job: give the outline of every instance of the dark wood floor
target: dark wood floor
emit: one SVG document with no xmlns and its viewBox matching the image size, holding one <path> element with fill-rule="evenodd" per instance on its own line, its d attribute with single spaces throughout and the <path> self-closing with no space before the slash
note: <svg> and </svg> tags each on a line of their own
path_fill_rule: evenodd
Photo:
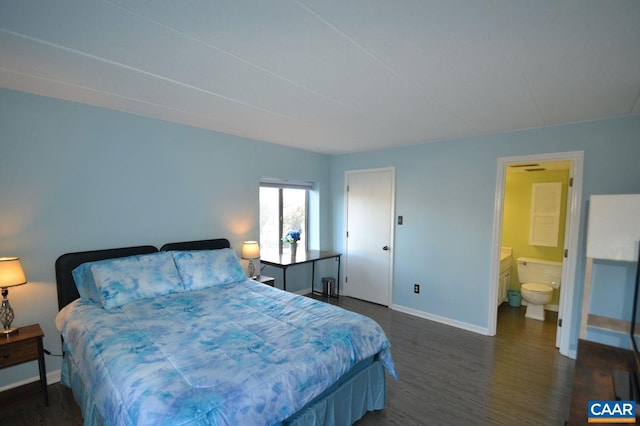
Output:
<svg viewBox="0 0 640 426">
<path fill-rule="evenodd" d="M 560 355 L 555 346 L 555 315 L 548 313 L 545 323 L 524 318 L 524 308 L 512 308 L 505 304 L 499 308 L 497 337 L 488 337 L 422 319 L 358 300 L 342 297 L 338 305 L 371 317 L 381 325 L 390 340 L 399 380 L 387 379 L 387 404 L 384 410 L 366 415 L 358 425 L 533 425 L 563 425 L 569 413 L 574 361 Z M 0 425 L 30 426 L 35 425 L 51 426 L 82 425 L 82 418 L 69 390 L 57 383 L 49 386 L 50 407 L 45 408 L 36 383 L 0 394 Z"/>
<path fill-rule="evenodd" d="M 387 379 L 387 405 L 381 412 L 366 414 L 359 425 L 564 425 L 569 413 L 573 374 L 575 361 L 561 355 L 555 347 L 555 325 L 557 314 L 548 312 L 545 322 L 524 318 L 524 307 L 513 308 L 504 303 L 499 309 L 497 337 L 484 336 L 390 310 L 344 298 L 344 306 L 370 316 L 382 326 L 391 342 L 394 359 L 399 380 Z"/>
</svg>

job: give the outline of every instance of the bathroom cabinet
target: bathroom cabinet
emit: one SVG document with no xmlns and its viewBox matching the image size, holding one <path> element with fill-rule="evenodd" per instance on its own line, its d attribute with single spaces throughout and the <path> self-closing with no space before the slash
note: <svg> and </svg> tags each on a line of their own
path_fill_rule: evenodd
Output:
<svg viewBox="0 0 640 426">
<path fill-rule="evenodd" d="M 512 257 L 513 251 L 511 247 L 501 247 L 500 260 L 500 271 L 498 285 L 498 306 L 503 302 L 507 300 L 507 293 L 510 288 L 511 279 Z"/>
<path fill-rule="evenodd" d="M 499 279 L 500 280 L 499 284 L 498 305 L 507 300 L 507 292 L 510 287 L 511 277 L 511 273 L 510 269 L 505 271 L 501 271 Z"/>
</svg>

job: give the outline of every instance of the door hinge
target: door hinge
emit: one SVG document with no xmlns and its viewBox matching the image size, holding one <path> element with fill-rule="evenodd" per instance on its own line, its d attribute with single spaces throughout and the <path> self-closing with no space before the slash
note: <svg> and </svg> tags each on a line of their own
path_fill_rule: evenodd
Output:
<svg viewBox="0 0 640 426">
<path fill-rule="evenodd" d="M 564 257 L 567 258 L 568 258 L 568 249 L 565 249 L 564 252 Z"/>
<path fill-rule="evenodd" d="M 349 282 L 348 281 L 348 277 L 345 276 L 345 283 Z"/>
<path fill-rule="evenodd" d="M 572 176 L 569 180 L 569 187 L 573 187 L 573 178 Z"/>
<path fill-rule="evenodd" d="M 558 327 L 562 327 L 562 319 L 560 319 L 562 318 L 558 319 Z"/>
<path fill-rule="evenodd" d="M 348 184 L 346 189 L 348 193 L 350 189 L 350 187 Z"/>
<path fill-rule="evenodd" d="M 346 235 L 347 239 L 349 237 L 349 233 L 347 230 Z"/>
</svg>

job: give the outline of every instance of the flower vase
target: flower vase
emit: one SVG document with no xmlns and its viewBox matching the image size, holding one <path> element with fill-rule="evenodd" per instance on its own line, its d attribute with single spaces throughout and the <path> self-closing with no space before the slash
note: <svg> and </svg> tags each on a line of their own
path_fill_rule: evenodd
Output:
<svg viewBox="0 0 640 426">
<path fill-rule="evenodd" d="M 295 241 L 290 244 L 290 253 L 292 258 L 294 258 L 296 257 L 297 249 L 297 241 L 296 243 Z"/>
</svg>

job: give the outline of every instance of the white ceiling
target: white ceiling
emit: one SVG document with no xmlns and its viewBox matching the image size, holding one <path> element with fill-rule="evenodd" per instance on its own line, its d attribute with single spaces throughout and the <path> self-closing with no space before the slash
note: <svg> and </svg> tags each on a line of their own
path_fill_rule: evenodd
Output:
<svg viewBox="0 0 640 426">
<path fill-rule="evenodd" d="M 305 0 L 301 1 L 217 0 L 0 0 L 0 87 L 95 105 L 322 153 L 355 152 L 640 113 L 640 0 L 402 0 Z"/>
</svg>

